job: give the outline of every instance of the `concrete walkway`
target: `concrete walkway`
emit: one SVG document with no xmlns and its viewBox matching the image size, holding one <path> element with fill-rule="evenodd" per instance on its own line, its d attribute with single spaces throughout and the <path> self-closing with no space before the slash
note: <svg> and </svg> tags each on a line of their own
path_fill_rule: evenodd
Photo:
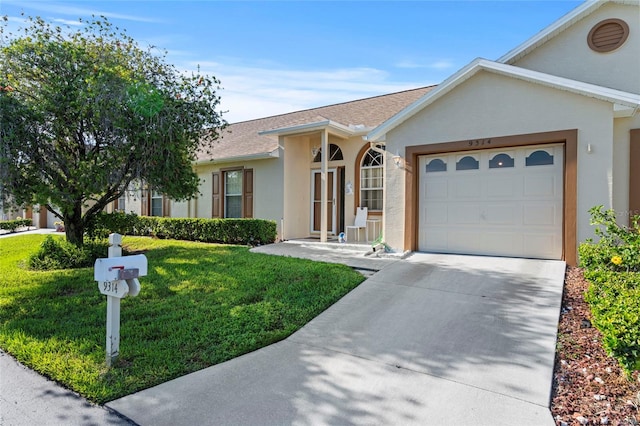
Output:
<svg viewBox="0 0 640 426">
<path fill-rule="evenodd" d="M 402 261 L 393 261 L 288 339 L 246 355 L 111 402 L 106 405 L 142 425 L 260 425 L 283 424 L 309 425 L 368 424 L 467 425 L 554 425 L 549 409 L 557 327 L 560 308 L 565 266 L 564 262 L 465 256 L 415 254 Z"/>
</svg>

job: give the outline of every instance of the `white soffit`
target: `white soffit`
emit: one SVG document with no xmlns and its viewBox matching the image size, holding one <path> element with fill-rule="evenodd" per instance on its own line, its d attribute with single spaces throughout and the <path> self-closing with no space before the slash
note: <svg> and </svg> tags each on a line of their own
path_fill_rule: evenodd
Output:
<svg viewBox="0 0 640 426">
<path fill-rule="evenodd" d="M 279 149 L 272 150 L 274 151 L 253 154 L 230 157 L 218 158 L 217 160 L 216 158 L 201 160 L 195 162 L 194 165 L 199 166 L 197 165 L 215 164 L 235 162 L 244 161 L 249 161 L 275 158 L 279 158 Z"/>
<path fill-rule="evenodd" d="M 597 99 L 618 105 L 618 111 L 631 110 L 631 115 L 640 108 L 640 95 L 599 86 L 535 71 L 478 58 L 454 74 L 434 89 L 379 126 L 367 135 L 366 139 L 372 141 L 384 139 L 387 132 L 393 129 L 414 115 L 481 71 L 484 71 L 517 79 Z"/>
</svg>

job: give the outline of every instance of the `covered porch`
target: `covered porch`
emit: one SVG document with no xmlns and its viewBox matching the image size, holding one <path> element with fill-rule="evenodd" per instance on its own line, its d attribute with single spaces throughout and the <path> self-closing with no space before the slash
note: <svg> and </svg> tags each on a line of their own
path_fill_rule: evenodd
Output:
<svg viewBox="0 0 640 426">
<path fill-rule="evenodd" d="M 284 240 L 308 239 L 323 243 L 338 242 L 338 238 L 343 232 L 349 243 L 359 243 L 370 246 L 370 242 L 379 239 L 382 233 L 383 167 L 369 167 L 368 156 L 372 146 L 361 137 L 371 129 L 364 126 L 348 126 L 320 117 L 315 122 L 261 132 L 261 134 L 277 135 L 284 154 L 284 177 L 283 181 L 284 199 L 283 216 L 281 220 L 281 235 Z M 357 207 L 366 205 L 374 207 L 367 216 L 366 226 L 361 229 L 347 228 L 354 225 Z M 385 151 L 378 147 L 379 154 L 374 154 L 382 166 Z"/>
</svg>

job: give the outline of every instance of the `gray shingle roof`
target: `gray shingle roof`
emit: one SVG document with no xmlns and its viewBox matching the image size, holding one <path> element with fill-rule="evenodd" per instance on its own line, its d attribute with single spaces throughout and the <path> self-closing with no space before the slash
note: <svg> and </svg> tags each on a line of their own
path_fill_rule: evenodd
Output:
<svg viewBox="0 0 640 426">
<path fill-rule="evenodd" d="M 361 125 L 371 128 L 379 125 L 421 97 L 436 86 L 429 86 L 410 90 L 306 110 L 230 124 L 222 133 L 222 137 L 215 141 L 210 154 L 201 153 L 198 157 L 198 161 L 217 160 L 266 154 L 275 151 L 278 145 L 278 135 L 260 135 L 259 132 L 316 122 L 327 119 L 347 126 Z"/>
</svg>

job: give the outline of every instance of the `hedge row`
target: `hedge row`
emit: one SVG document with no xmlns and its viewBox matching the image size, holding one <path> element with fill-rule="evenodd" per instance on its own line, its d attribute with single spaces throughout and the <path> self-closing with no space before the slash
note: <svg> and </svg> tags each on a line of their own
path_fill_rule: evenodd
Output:
<svg viewBox="0 0 640 426">
<path fill-rule="evenodd" d="M 260 219 L 215 219 L 193 218 L 172 218 L 139 216 L 133 213 L 128 214 L 120 212 L 114 213 L 102 213 L 97 216 L 95 221 L 89 224 L 87 228 L 88 237 L 95 238 L 104 237 L 113 232 L 124 235 L 147 236 L 154 236 L 160 238 L 231 244 L 246 244 L 253 245 L 273 243 L 277 237 L 276 222 Z"/>
<path fill-rule="evenodd" d="M 18 228 L 23 227 L 27 227 L 32 225 L 32 219 L 15 219 L 17 220 L 0 221 L 0 229 L 7 230 L 11 232 L 15 232 Z"/>
</svg>

